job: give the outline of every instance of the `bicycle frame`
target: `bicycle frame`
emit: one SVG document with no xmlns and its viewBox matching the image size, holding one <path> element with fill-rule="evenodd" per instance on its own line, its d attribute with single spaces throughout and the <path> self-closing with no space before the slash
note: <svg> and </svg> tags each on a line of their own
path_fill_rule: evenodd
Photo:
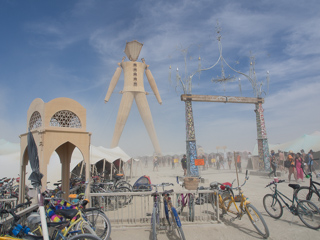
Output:
<svg viewBox="0 0 320 240">
<path fill-rule="evenodd" d="M 317 193 L 319 194 L 317 194 L 320 198 L 320 194 L 318 189 L 316 185 L 318 185 L 320 188 L 320 183 L 319 183 L 315 181 L 313 181 L 312 176 L 312 174 L 310 174 L 310 183 L 309 187 L 310 191 L 312 189 Z"/>
<path fill-rule="evenodd" d="M 277 185 L 274 186 L 276 186 L 274 192 L 273 196 L 274 196 L 277 200 L 279 196 L 279 198 L 285 205 L 285 206 L 289 208 L 290 207 L 288 203 L 284 200 L 284 198 L 286 199 L 293 205 L 295 201 L 297 201 L 294 195 L 293 194 L 292 200 L 285 195 L 279 191 L 277 189 Z"/>
<path fill-rule="evenodd" d="M 191 193 L 182 194 L 184 193 L 182 193 L 180 194 L 181 198 L 181 202 L 180 203 L 183 208 L 192 203 L 190 200 L 192 194 L 193 195 L 195 194 Z M 178 200 L 179 195 L 177 195 L 177 196 L 178 206 L 179 204 L 179 198 Z M 194 200 L 194 196 L 193 197 Z"/>
<path fill-rule="evenodd" d="M 74 221 L 71 220 L 69 225 L 70 226 L 65 229 L 61 231 L 61 230 L 57 232 L 55 236 L 59 235 L 65 237 L 67 236 L 67 234 L 71 233 L 71 234 L 80 232 L 81 230 L 81 233 L 85 233 L 84 232 L 82 228 L 83 223 L 90 224 L 88 223 L 87 223 L 85 219 L 82 215 L 81 211 L 79 210 L 80 211 L 74 216 L 78 218 Z M 37 228 L 32 231 L 33 233 L 39 231 L 42 236 L 42 228 L 40 224 Z M 80 226 L 80 230 L 71 231 L 71 229 L 79 223 L 80 222 L 81 222 Z"/>
<path fill-rule="evenodd" d="M 275 191 L 273 195 L 275 199 L 280 199 L 282 201 L 292 214 L 295 214 L 295 209 L 299 207 L 298 206 L 305 211 L 305 209 L 299 202 L 297 197 L 294 192 L 293 195 L 292 200 L 278 190 L 277 189 L 277 183 L 275 186 Z M 287 199 L 291 204 L 291 206 L 284 200 Z"/>
<path fill-rule="evenodd" d="M 157 189 L 158 187 L 157 185 L 153 185 L 156 189 L 155 193 L 153 193 L 153 203 L 154 201 L 153 209 L 153 213 L 151 214 L 156 214 L 155 218 L 156 220 L 156 224 L 158 228 L 160 225 L 160 202 L 159 198 L 160 196 Z M 152 215 L 151 221 L 151 225 L 152 225 L 153 217 Z"/>
<path fill-rule="evenodd" d="M 236 215 L 241 218 L 245 213 L 244 206 L 245 206 L 250 203 L 244 196 L 242 191 L 240 191 L 240 195 L 241 199 L 239 206 L 237 205 L 232 193 L 228 192 L 230 193 L 230 200 L 227 207 L 225 205 L 222 198 L 220 192 L 219 195 L 219 200 L 220 208 L 224 209 L 225 211 L 233 214 Z M 234 211 L 229 208 L 233 205 L 234 205 L 237 211 Z M 230 189 L 229 191 L 231 191 Z"/>
</svg>

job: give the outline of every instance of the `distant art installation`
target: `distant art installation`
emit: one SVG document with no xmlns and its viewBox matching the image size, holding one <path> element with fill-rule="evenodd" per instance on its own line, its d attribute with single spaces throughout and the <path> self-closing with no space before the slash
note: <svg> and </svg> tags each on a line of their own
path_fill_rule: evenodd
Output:
<svg viewBox="0 0 320 240">
<path fill-rule="evenodd" d="M 127 43 L 124 52 L 130 61 L 124 61 L 126 57 L 123 57 L 122 62 L 117 64 L 119 65 L 112 78 L 105 98 L 105 102 L 108 102 L 113 91 L 120 77 L 122 69 L 124 73 L 124 86 L 121 92 L 123 94 L 118 112 L 115 128 L 111 145 L 111 148 L 118 146 L 119 141 L 133 103 L 133 99 L 135 99 L 138 109 L 147 130 L 155 151 L 155 154 L 161 155 L 161 151 L 154 126 L 150 108 L 146 97 L 147 93 L 144 88 L 143 76 L 145 71 L 149 83 L 160 105 L 163 104 L 155 81 L 150 70 L 148 69 L 149 65 L 146 64 L 144 58 L 141 58 L 142 62 L 137 62 L 143 44 L 135 40 Z"/>
</svg>

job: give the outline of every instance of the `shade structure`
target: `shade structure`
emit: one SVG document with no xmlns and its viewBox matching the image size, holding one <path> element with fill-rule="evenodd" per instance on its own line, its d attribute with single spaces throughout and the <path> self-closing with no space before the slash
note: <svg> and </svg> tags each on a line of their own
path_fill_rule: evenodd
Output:
<svg viewBox="0 0 320 240">
<path fill-rule="evenodd" d="M 315 152 L 316 152 L 320 151 L 320 134 L 319 132 L 315 132 L 312 134 L 308 135 L 306 134 L 296 139 L 280 144 L 269 144 L 269 149 L 277 152 L 279 150 L 286 152 L 292 151 L 295 153 L 299 152 L 303 149 L 306 153 L 307 152 L 311 149 Z M 255 147 L 252 153 L 254 155 L 258 155 L 258 147 L 256 144 Z"/>
<path fill-rule="evenodd" d="M 143 44 L 135 40 L 126 43 L 126 46 L 124 51 L 130 61 L 136 61 L 138 58 L 143 45 Z"/>
</svg>

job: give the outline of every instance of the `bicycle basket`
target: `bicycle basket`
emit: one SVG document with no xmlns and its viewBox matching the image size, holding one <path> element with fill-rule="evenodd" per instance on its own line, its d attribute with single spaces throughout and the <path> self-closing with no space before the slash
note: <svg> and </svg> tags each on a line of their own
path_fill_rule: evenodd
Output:
<svg viewBox="0 0 320 240">
<path fill-rule="evenodd" d="M 185 177 L 184 180 L 184 185 L 187 190 L 197 190 L 200 180 L 199 178 L 195 177 Z"/>
</svg>

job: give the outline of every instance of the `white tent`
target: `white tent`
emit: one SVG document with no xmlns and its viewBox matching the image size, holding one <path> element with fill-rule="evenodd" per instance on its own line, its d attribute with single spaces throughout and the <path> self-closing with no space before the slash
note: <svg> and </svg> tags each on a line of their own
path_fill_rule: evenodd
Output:
<svg viewBox="0 0 320 240">
<path fill-rule="evenodd" d="M 304 135 L 294 140 L 285 143 L 279 144 L 269 144 L 269 151 L 274 150 L 276 153 L 279 149 L 286 152 L 293 151 L 294 153 L 299 152 L 303 149 L 306 153 L 307 152 L 311 149 L 315 152 L 320 151 L 320 132 L 317 131 L 310 135 Z M 258 155 L 258 148 L 257 144 L 256 144 L 254 149 L 252 155 Z"/>
<path fill-rule="evenodd" d="M 20 155 L 20 143 L 12 143 L 0 138 L 0 166 L 1 164 L 0 173 L 0 177 L 17 177 L 19 173 Z M 120 147 L 116 147 L 111 149 L 105 148 L 101 146 L 97 147 L 92 145 L 90 147 L 90 160 L 91 164 L 95 164 L 99 161 L 103 159 L 110 163 L 112 163 L 118 159 L 122 159 L 122 162 L 127 162 L 131 157 L 124 152 Z M 60 178 L 60 174 L 56 174 L 61 171 L 60 161 L 57 154 L 54 152 L 51 157 L 49 165 L 50 171 L 48 171 L 48 175 L 51 174 L 51 177 L 47 179 L 52 183 L 56 182 Z M 83 159 L 82 155 L 78 148 L 76 148 L 73 153 L 70 166 L 70 169 L 74 169 L 74 167 L 80 163 Z M 27 164 L 27 172 L 30 172 L 29 168 L 31 167 Z"/>
</svg>

